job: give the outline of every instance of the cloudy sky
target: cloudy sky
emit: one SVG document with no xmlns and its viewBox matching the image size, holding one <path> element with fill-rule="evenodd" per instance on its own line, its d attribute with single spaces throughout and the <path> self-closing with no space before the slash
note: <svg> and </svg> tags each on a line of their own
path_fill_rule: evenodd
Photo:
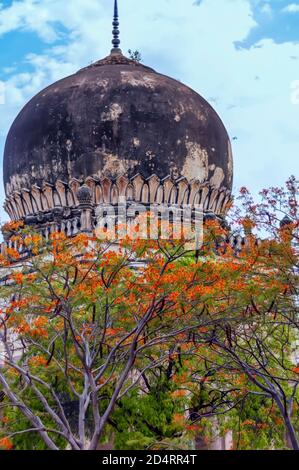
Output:
<svg viewBox="0 0 299 470">
<path fill-rule="evenodd" d="M 119 0 L 122 48 L 125 53 L 129 48 L 141 51 L 144 63 L 189 85 L 206 98 L 217 111 L 225 123 L 233 143 L 235 166 L 234 191 L 245 185 L 255 191 L 267 186 L 281 184 L 292 174 L 298 175 L 299 161 L 299 0 Z M 13 120 L 25 103 L 40 90 L 51 83 L 106 55 L 111 47 L 111 21 L 113 0 L 0 0 L 0 153 L 2 157 L 6 134 Z M 0 204 L 3 205 L 4 193 L 1 176 Z M 3 210 L 0 214 L 2 221 L 6 218 Z"/>
</svg>

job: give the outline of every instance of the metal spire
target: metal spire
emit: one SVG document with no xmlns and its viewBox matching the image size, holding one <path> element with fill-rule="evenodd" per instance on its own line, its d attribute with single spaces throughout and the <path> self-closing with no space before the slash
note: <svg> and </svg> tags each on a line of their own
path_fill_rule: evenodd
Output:
<svg viewBox="0 0 299 470">
<path fill-rule="evenodd" d="M 120 35 L 119 26 L 119 19 L 118 8 L 118 4 L 117 0 L 115 0 L 114 3 L 114 16 L 112 26 L 113 24 L 113 30 L 112 32 L 113 36 L 112 45 L 113 43 L 113 48 L 111 51 L 112 54 L 121 54 L 121 49 L 119 48 L 120 44 L 119 33 Z"/>
</svg>

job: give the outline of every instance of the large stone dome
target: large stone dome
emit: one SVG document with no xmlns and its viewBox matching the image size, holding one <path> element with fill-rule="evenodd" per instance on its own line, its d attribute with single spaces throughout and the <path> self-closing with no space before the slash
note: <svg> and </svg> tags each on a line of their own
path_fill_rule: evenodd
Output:
<svg viewBox="0 0 299 470">
<path fill-rule="evenodd" d="M 5 207 L 12 219 L 37 215 L 41 217 L 55 208 L 72 208 L 78 205 L 76 194 L 80 185 L 87 184 L 92 191 L 93 203 L 111 202 L 116 203 L 120 195 L 142 202 L 187 203 L 203 203 L 206 209 L 220 215 L 224 213 L 232 189 L 233 165 L 230 141 L 224 126 L 216 112 L 200 95 L 181 83 L 123 56 L 119 51 L 77 72 L 73 75 L 57 82 L 42 91 L 27 104 L 16 118 L 8 134 L 4 156 L 4 183 L 7 197 Z"/>
</svg>

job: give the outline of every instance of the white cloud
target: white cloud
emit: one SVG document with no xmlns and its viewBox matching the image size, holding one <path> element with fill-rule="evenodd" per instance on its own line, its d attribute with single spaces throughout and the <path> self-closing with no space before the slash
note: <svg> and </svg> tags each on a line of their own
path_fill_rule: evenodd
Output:
<svg viewBox="0 0 299 470">
<path fill-rule="evenodd" d="M 283 9 L 284 12 L 291 13 L 295 13 L 299 12 L 299 4 L 297 4 L 293 3 L 288 5 L 284 8 Z"/>
<path fill-rule="evenodd" d="M 19 1 L 14 1 L 11 6 L 6 8 L 2 7 L 0 11 L 0 36 L 11 31 L 20 30 L 35 32 L 38 34 L 41 39 L 50 42 L 58 38 L 54 28 L 49 24 L 50 18 L 46 9 L 39 8 L 40 3 L 39 0 L 26 0 L 25 2 Z"/>
<path fill-rule="evenodd" d="M 261 12 L 265 14 L 270 17 L 274 16 L 273 15 L 273 11 L 271 5 L 269 3 L 265 3 L 261 8 Z"/>
</svg>

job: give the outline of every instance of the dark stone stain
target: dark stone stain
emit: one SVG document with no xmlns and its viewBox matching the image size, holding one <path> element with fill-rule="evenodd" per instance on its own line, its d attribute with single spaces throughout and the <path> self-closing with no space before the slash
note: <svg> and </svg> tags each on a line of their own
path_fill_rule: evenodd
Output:
<svg viewBox="0 0 299 470">
<path fill-rule="evenodd" d="M 232 175 L 228 173 L 229 151 L 229 138 L 222 122 L 214 110 L 201 96 L 182 84 L 149 68 L 122 57 L 114 57 L 110 56 L 52 85 L 41 92 L 26 105 L 14 121 L 7 138 L 4 155 L 4 185 L 21 178 L 23 187 L 29 187 L 35 184 L 40 186 L 45 182 L 53 183 L 57 180 L 67 181 L 71 178 L 84 178 L 95 175 L 101 176 L 106 163 L 105 176 L 115 176 L 107 161 L 110 155 L 114 155 L 114 164 L 118 162 L 121 168 L 130 166 L 127 172 L 129 177 L 139 173 L 146 177 L 156 174 L 160 179 L 170 175 L 174 165 L 179 176 L 185 163 L 188 152 L 186 144 L 190 142 L 197 144 L 209 154 L 209 164 L 223 169 L 225 176 L 223 185 L 230 190 L 232 186 Z M 113 104 L 119 112 L 117 119 L 108 118 Z"/>
</svg>

